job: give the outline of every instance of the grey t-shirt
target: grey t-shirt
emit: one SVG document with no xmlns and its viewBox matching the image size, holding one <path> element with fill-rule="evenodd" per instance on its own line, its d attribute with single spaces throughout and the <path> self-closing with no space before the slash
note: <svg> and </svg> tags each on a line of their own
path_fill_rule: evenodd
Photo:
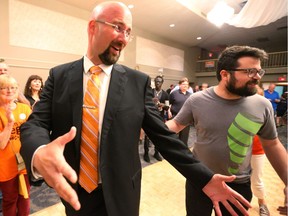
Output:
<svg viewBox="0 0 288 216">
<path fill-rule="evenodd" d="M 196 140 L 194 145 L 193 152 L 197 158 L 209 167 L 213 172 L 225 175 L 236 175 L 237 177 L 234 182 L 241 183 L 247 182 L 250 178 L 251 169 L 250 165 L 252 141 L 255 134 L 265 139 L 273 139 L 277 137 L 277 133 L 275 125 L 271 103 L 264 97 L 257 94 L 251 96 L 233 100 L 227 100 L 222 98 L 215 94 L 213 86 L 204 91 L 198 92 L 191 95 L 186 101 L 174 120 L 183 125 L 193 124 L 196 129 Z"/>
</svg>

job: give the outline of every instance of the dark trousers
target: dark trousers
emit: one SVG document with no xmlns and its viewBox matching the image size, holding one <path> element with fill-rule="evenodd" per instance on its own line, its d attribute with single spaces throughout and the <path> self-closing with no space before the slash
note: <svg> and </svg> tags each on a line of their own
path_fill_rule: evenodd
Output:
<svg viewBox="0 0 288 216">
<path fill-rule="evenodd" d="M 211 216 L 211 215 L 213 208 L 213 204 L 209 197 L 205 195 L 201 188 L 197 187 L 189 182 L 187 180 L 186 183 L 186 206 L 187 216 Z M 251 202 L 252 198 L 252 194 L 250 181 L 248 182 L 243 184 L 227 183 L 226 184 L 233 189 L 239 193 L 246 199 L 250 202 Z M 222 214 L 222 216 L 231 216 L 231 215 L 221 203 L 220 202 L 220 207 Z M 230 203 L 230 204 L 238 215 L 243 215 L 241 212 Z"/>
<path fill-rule="evenodd" d="M 65 207 L 65 211 L 67 216 L 108 216 L 104 199 L 103 194 L 103 192 L 101 184 L 96 188 L 96 189 L 89 194 L 80 185 L 77 193 L 81 205 L 81 209 L 79 211 L 75 211 L 69 204 L 62 199 L 62 203 L 63 203 Z"/>
<path fill-rule="evenodd" d="M 17 176 L 10 180 L 4 182 L 0 182 L 0 188 L 2 191 L 3 198 L 2 203 L 2 209 L 3 215 L 12 216 L 28 216 L 30 212 L 30 198 L 26 199 L 21 195 L 19 193 L 19 179 L 18 174 Z M 28 192 L 29 194 L 30 188 L 29 181 L 27 175 L 24 175 L 25 180 Z"/>
<path fill-rule="evenodd" d="M 149 150 L 149 147 L 150 141 L 146 134 L 145 133 L 144 144 L 144 154 L 148 154 Z M 159 151 L 155 148 L 154 147 L 155 153 L 156 155 L 158 152 Z"/>
</svg>

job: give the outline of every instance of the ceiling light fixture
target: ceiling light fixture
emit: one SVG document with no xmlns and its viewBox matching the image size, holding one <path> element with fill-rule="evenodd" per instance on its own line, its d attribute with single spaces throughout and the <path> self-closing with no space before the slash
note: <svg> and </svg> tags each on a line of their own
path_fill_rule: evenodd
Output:
<svg viewBox="0 0 288 216">
<path fill-rule="evenodd" d="M 200 37 L 195 38 L 198 40 L 201 40 L 203 38 L 199 36 Z"/>
<path fill-rule="evenodd" d="M 171 24 L 169 25 L 171 28 L 175 27 L 175 24 Z"/>
<path fill-rule="evenodd" d="M 226 4 L 226 3 L 222 1 L 223 2 L 218 2 L 214 7 L 207 15 L 207 19 L 212 23 L 219 27 L 223 25 L 223 23 L 229 20 L 234 14 L 234 9 Z"/>
</svg>

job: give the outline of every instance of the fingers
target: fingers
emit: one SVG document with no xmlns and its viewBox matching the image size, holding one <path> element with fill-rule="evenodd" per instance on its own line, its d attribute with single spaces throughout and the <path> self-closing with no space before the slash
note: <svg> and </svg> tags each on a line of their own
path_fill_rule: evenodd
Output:
<svg viewBox="0 0 288 216">
<path fill-rule="evenodd" d="M 222 216 L 222 214 L 218 203 L 215 203 L 213 206 L 215 212 L 217 216 Z"/>
<path fill-rule="evenodd" d="M 242 195 L 235 191 L 230 188 L 229 188 L 231 191 L 232 195 L 234 199 L 233 200 L 229 199 L 229 201 L 239 208 L 241 205 L 242 209 L 246 211 L 243 207 L 242 204 L 246 206 L 248 208 L 252 208 L 252 207 L 249 201 L 246 200 Z M 240 208 L 241 212 L 244 212 L 241 210 Z M 240 202 L 242 203 L 239 203 Z M 239 204 L 239 207 L 238 206 Z"/>
<path fill-rule="evenodd" d="M 69 132 L 59 137 L 50 143 L 38 150 L 35 156 L 33 165 L 43 177 L 48 184 L 55 189 L 59 196 L 67 202 L 76 210 L 80 210 L 80 203 L 77 194 L 67 181 L 74 183 L 78 182 L 77 181 L 77 174 L 72 168 L 66 161 L 63 154 L 64 149 L 65 145 L 71 141 L 75 137 L 76 133 L 76 128 L 72 126 Z M 66 176 L 67 180 L 63 178 Z"/>
<path fill-rule="evenodd" d="M 229 202 L 231 202 L 237 209 L 241 211 L 241 212 L 244 216 L 248 216 L 249 214 L 246 209 L 242 206 L 240 202 L 239 202 L 233 198 L 234 199 L 230 199 L 228 203 L 228 201 L 223 201 L 221 202 L 222 204 L 232 216 L 236 216 L 238 215 L 230 204 Z M 222 215 L 220 207 L 218 202 L 213 202 L 213 207 L 217 216 L 221 216 Z"/>
<path fill-rule="evenodd" d="M 60 197 L 62 198 L 72 206 L 75 210 L 79 210 L 81 206 L 79 201 L 78 198 L 77 194 L 73 188 L 67 183 L 66 179 L 62 177 L 63 178 L 60 178 L 58 182 L 53 187 Z"/>
<path fill-rule="evenodd" d="M 76 127 L 72 126 L 74 127 L 71 127 L 70 131 L 54 140 L 53 143 L 56 142 L 54 143 L 58 143 L 65 146 L 68 143 L 72 140 L 73 140 L 76 134 Z"/>
<path fill-rule="evenodd" d="M 237 216 L 238 215 L 227 201 L 225 201 L 221 203 L 223 204 L 223 205 L 232 216 Z M 244 215 L 246 215 L 244 210 L 243 214 L 244 212 Z M 242 212 L 240 208 L 239 210 Z M 242 205 L 241 207 L 243 208 Z"/>
<path fill-rule="evenodd" d="M 282 215 L 287 215 L 287 206 L 279 206 L 277 209 L 278 212 L 279 210 L 279 214 Z"/>
<path fill-rule="evenodd" d="M 76 173 L 71 166 L 67 163 L 66 164 L 66 165 L 62 167 L 61 171 L 59 172 L 61 172 L 63 176 L 65 176 L 68 180 L 69 181 L 73 183 L 76 183 L 77 181 L 77 175 Z"/>
</svg>

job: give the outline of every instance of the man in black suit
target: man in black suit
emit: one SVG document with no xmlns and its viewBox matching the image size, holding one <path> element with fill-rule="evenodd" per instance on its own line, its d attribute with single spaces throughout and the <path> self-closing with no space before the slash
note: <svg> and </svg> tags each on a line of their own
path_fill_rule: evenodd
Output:
<svg viewBox="0 0 288 216">
<path fill-rule="evenodd" d="M 224 181 L 232 181 L 235 176 L 226 176 L 214 174 L 205 166 L 195 159 L 187 147 L 165 125 L 152 100 L 153 96 L 149 77 L 145 74 L 121 65 L 116 64 L 121 52 L 130 40 L 132 24 L 132 16 L 130 10 L 123 3 L 115 2 L 103 2 L 94 8 L 91 19 L 88 25 L 88 47 L 86 55 L 79 60 L 52 68 L 41 95 L 40 100 L 35 106 L 34 110 L 29 119 L 21 128 L 21 140 L 22 144 L 21 153 L 25 161 L 28 172 L 36 179 L 42 176 L 47 183 L 54 188 L 62 199 L 67 215 L 100 216 L 104 215 L 135 216 L 139 215 L 140 192 L 141 182 L 141 164 L 139 159 L 138 144 L 140 131 L 142 127 L 162 155 L 169 162 L 197 187 L 201 188 L 213 202 L 215 209 L 219 213 L 219 202 L 223 203 L 230 210 L 230 201 L 247 214 L 240 202 L 246 205 L 250 206 L 244 198 L 226 186 Z M 98 187 L 90 193 L 80 186 L 78 181 L 80 166 L 80 148 L 82 124 L 83 97 L 90 74 L 89 69 L 96 64 L 104 71 L 99 75 L 102 82 L 102 87 L 100 95 L 99 123 L 100 145 L 98 170 L 100 175 Z"/>
</svg>

